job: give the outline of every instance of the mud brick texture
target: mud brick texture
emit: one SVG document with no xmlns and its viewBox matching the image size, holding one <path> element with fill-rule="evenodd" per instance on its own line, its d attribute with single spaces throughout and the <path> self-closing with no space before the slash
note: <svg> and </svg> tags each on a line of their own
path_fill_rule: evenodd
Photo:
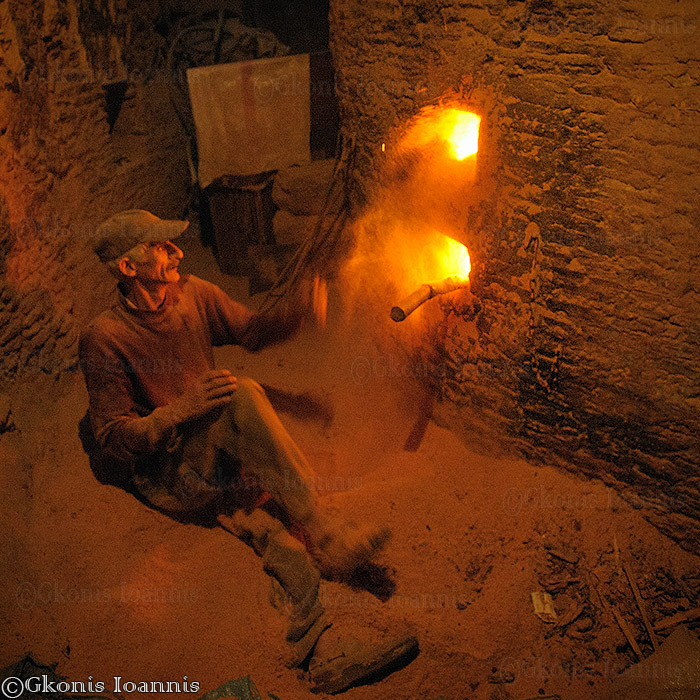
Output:
<svg viewBox="0 0 700 700">
<path fill-rule="evenodd" d="M 0 384 L 5 385 L 33 374 L 52 375 L 75 368 L 79 325 L 95 312 L 115 281 L 106 278 L 89 245 L 99 222 L 117 209 L 147 208 L 162 216 L 179 216 L 186 201 L 187 170 L 183 137 L 170 107 L 165 62 L 166 40 L 155 31 L 159 2 L 122 0 L 48 0 L 41 2 L 7 0 L 0 3 L 0 155 Z M 110 134 L 105 86 L 123 82 L 124 101 Z"/>
<path fill-rule="evenodd" d="M 449 314 L 444 370 L 440 388 L 448 424 L 472 437 L 489 426 L 509 435 L 528 457 L 561 463 L 615 485 L 648 509 L 661 528 L 690 548 L 700 544 L 700 273 L 700 177 L 700 6 L 688 0 L 663 5 L 645 0 L 567 2 L 563 0 L 489 1 L 438 0 L 434 2 L 331 0 L 331 39 L 344 133 L 356 136 L 359 148 L 354 189 L 358 204 L 370 199 L 380 177 L 381 143 L 391 144 L 392 133 L 423 106 L 453 96 L 482 117 L 476 182 L 470 194 L 454 204 L 456 222 L 472 253 L 478 310 L 456 308 Z"/>
</svg>

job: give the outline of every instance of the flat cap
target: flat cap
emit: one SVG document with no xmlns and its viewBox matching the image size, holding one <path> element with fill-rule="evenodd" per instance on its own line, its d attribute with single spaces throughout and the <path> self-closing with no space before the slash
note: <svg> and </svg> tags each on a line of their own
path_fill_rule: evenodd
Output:
<svg viewBox="0 0 700 700">
<path fill-rule="evenodd" d="M 145 210 L 135 209 L 120 212 L 105 220 L 98 228 L 96 234 L 96 242 L 93 249 L 103 264 L 118 259 L 140 243 L 170 240 L 177 238 L 189 225 L 189 221 L 173 220 L 164 220 Z"/>
</svg>

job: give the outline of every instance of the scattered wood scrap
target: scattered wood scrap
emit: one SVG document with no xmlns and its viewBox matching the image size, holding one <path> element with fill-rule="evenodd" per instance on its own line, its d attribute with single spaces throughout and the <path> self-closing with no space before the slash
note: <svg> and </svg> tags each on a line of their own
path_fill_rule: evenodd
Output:
<svg viewBox="0 0 700 700">
<path fill-rule="evenodd" d="M 564 628 L 572 623 L 582 614 L 585 609 L 585 605 L 582 602 L 578 601 L 571 605 L 554 626 L 555 629 L 560 628 Z"/>
<path fill-rule="evenodd" d="M 609 603 L 611 611 L 619 626 L 640 661 L 644 658 L 640 648 L 638 645 L 630 627 L 622 616 L 619 610 L 613 605 Z"/>
<path fill-rule="evenodd" d="M 666 574 L 669 579 L 693 605 L 697 605 L 698 599 L 698 594 L 690 589 L 688 585 L 683 581 L 682 577 L 675 572 L 668 570 L 667 569 Z"/>
<path fill-rule="evenodd" d="M 640 648 L 629 626 L 618 609 L 605 598 L 600 589 L 596 580 L 595 574 L 591 573 L 593 586 L 605 610 L 611 613 L 639 660 L 644 658 Z"/>
<path fill-rule="evenodd" d="M 579 560 L 579 556 L 576 554 L 567 550 L 560 548 L 556 548 L 549 545 L 545 545 L 549 555 L 566 562 L 572 564 L 577 564 Z"/>
<path fill-rule="evenodd" d="M 634 595 L 636 602 L 641 614 L 643 622 L 655 651 L 658 650 L 658 641 L 649 619 L 639 588 L 635 580 L 627 561 L 623 559 L 622 562 L 622 566 Z"/>
<path fill-rule="evenodd" d="M 548 579 L 540 579 L 540 583 L 543 589 L 551 593 L 554 592 L 561 592 L 571 585 L 581 583 L 581 578 L 550 578 Z"/>
<path fill-rule="evenodd" d="M 700 608 L 694 608 L 689 610 L 677 613 L 661 620 L 654 625 L 655 632 L 662 632 L 683 623 L 690 623 L 700 620 Z"/>
</svg>

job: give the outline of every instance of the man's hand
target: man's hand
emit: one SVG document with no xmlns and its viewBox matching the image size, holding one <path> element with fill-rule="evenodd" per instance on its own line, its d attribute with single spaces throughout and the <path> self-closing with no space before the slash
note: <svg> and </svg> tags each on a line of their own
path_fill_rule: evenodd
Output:
<svg viewBox="0 0 700 700">
<path fill-rule="evenodd" d="M 296 319 L 299 325 L 308 320 L 316 324 L 321 330 L 325 327 L 327 307 L 327 287 L 326 280 L 317 275 L 312 279 L 302 279 L 288 301 L 281 311 L 282 315 Z"/>
<path fill-rule="evenodd" d="M 268 311 L 256 313 L 251 319 L 242 339 L 242 345 L 249 350 L 254 351 L 287 340 L 297 333 L 306 319 L 313 320 L 321 329 L 326 323 L 327 288 L 325 280 L 317 276 L 313 280 L 303 279 L 288 297 L 283 299 Z"/>
<path fill-rule="evenodd" d="M 326 280 L 316 275 L 313 280 L 310 305 L 316 325 L 321 329 L 325 329 L 327 310 L 327 287 Z"/>
<path fill-rule="evenodd" d="M 206 372 L 176 400 L 169 405 L 174 422 L 178 423 L 201 417 L 218 407 L 230 403 L 231 399 L 237 388 L 237 381 L 230 371 L 225 369 L 215 369 Z"/>
</svg>

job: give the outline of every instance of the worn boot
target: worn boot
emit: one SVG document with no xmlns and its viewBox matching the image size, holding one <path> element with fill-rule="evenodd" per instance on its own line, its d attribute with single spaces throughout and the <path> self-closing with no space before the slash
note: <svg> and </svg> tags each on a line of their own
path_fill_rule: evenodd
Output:
<svg viewBox="0 0 700 700">
<path fill-rule="evenodd" d="M 325 618 L 323 607 L 318 597 L 320 574 L 312 562 L 303 544 L 286 532 L 281 522 L 259 509 L 249 514 L 239 510 L 231 515 L 219 515 L 219 524 L 226 530 L 249 543 L 263 559 L 264 570 L 278 582 L 283 594 L 283 602 L 288 604 L 289 616 L 286 640 L 290 644 L 291 656 L 288 665 L 292 667 L 301 665 L 309 655 L 320 634 L 329 626 Z"/>
<path fill-rule="evenodd" d="M 413 636 L 398 636 L 380 643 L 339 634 L 333 627 L 321 633 L 308 666 L 312 692 L 333 694 L 341 692 L 353 686 L 377 680 L 404 667 L 415 658 L 419 650 L 418 640 Z"/>
</svg>

